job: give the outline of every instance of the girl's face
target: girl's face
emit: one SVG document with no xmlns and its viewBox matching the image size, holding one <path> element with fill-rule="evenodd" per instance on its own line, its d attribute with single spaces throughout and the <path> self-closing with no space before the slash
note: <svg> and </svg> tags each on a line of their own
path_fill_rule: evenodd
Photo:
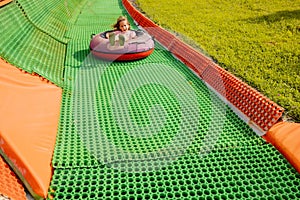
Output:
<svg viewBox="0 0 300 200">
<path fill-rule="evenodd" d="M 128 29 L 129 31 L 129 24 L 127 20 L 124 20 L 120 22 L 119 25 L 119 29 L 123 32 L 127 31 Z"/>
</svg>

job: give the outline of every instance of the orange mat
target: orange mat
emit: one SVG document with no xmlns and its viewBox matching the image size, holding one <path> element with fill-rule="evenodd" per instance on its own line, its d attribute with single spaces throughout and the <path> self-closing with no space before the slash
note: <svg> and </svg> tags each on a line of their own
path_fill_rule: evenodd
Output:
<svg viewBox="0 0 300 200">
<path fill-rule="evenodd" d="M 267 141 L 273 144 L 286 158 L 295 168 L 300 174 L 300 124 L 298 123 L 280 122 L 273 126 L 267 133 L 264 137 Z"/>
<path fill-rule="evenodd" d="M 0 0 L 0 7 L 1 7 L 13 1 L 11 0 Z"/>
<path fill-rule="evenodd" d="M 5 162 L 1 156 L 0 157 L 0 194 L 5 196 L 11 199 L 18 200 L 26 200 L 26 195 L 24 189 L 22 185 L 18 180 L 14 173 L 13 173 L 9 167 Z"/>
<path fill-rule="evenodd" d="M 33 196 L 42 197 L 46 197 L 52 174 L 51 160 L 55 142 L 58 125 L 62 91 L 62 89 L 48 82 L 44 81 L 38 76 L 34 76 L 23 72 L 0 59 L 0 151 L 3 155 L 5 159 L 11 166 Z"/>
</svg>

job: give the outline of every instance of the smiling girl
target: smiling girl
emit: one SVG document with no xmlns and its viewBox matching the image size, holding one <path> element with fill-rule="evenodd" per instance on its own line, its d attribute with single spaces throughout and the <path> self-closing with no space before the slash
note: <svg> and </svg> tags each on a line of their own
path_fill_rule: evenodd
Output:
<svg viewBox="0 0 300 200">
<path fill-rule="evenodd" d="M 135 37 L 136 35 L 134 31 L 130 31 L 130 24 L 125 16 L 120 16 L 119 18 L 118 16 L 117 22 L 113 25 L 114 31 L 106 34 L 107 38 L 109 38 L 110 44 L 111 46 L 115 45 L 115 41 L 119 41 L 120 46 L 124 46 L 125 41 L 127 41 Z"/>
</svg>

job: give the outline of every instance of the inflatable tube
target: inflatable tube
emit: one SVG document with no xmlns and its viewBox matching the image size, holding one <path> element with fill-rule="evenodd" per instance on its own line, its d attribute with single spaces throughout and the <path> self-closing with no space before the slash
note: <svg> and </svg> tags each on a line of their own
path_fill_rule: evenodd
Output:
<svg viewBox="0 0 300 200">
<path fill-rule="evenodd" d="M 122 47 L 117 40 L 115 45 L 111 45 L 108 38 L 106 37 L 107 33 L 112 32 L 112 30 L 109 31 L 103 32 L 96 35 L 92 36 L 92 39 L 90 43 L 90 49 L 93 55 L 97 57 L 106 60 L 115 61 L 125 61 L 136 60 L 144 58 L 148 56 L 153 52 L 154 48 L 154 41 L 152 37 L 148 34 L 143 31 L 139 30 L 129 30 L 135 32 L 136 37 L 129 40 L 125 42 Z"/>
</svg>

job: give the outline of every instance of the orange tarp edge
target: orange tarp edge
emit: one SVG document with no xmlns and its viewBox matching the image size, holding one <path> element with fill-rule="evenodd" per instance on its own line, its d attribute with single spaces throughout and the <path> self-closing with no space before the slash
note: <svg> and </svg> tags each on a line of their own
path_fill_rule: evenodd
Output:
<svg viewBox="0 0 300 200">
<path fill-rule="evenodd" d="M 26 196 L 24 189 L 22 185 L 6 163 L 5 162 L 1 156 L 0 157 L 0 194 L 1 194 L 11 199 L 18 200 L 25 200 L 27 199 Z"/>
<path fill-rule="evenodd" d="M 62 89 L 48 82 L 40 80 L 40 77 L 21 72 L 20 70 L 0 59 L 0 147 L 4 156 L 16 171 L 17 175 L 29 185 L 25 184 L 33 194 L 42 197 L 46 197 L 52 174 L 51 160 L 54 148 L 57 130 L 58 126 Z"/>
<path fill-rule="evenodd" d="M 11 0 L 0 0 L 0 7 L 1 7 L 13 1 Z"/>
<path fill-rule="evenodd" d="M 300 124 L 298 123 L 282 122 L 279 123 L 275 124 L 267 133 L 264 137 L 267 141 L 273 144 L 286 158 L 295 168 L 300 174 Z"/>
</svg>

